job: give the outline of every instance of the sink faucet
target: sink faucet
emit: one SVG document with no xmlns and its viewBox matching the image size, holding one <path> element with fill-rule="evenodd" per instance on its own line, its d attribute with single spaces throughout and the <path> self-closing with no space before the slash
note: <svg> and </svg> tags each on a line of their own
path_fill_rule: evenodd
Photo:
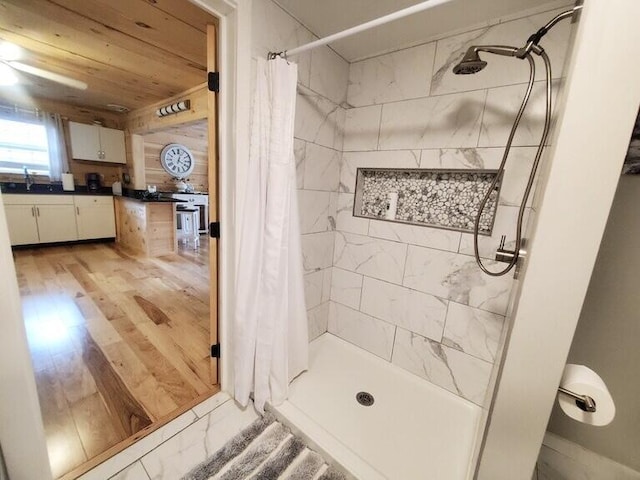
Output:
<svg viewBox="0 0 640 480">
<path fill-rule="evenodd" d="M 24 168 L 24 173 L 26 188 L 27 191 L 30 191 L 30 189 L 34 182 L 32 177 L 29 173 L 26 166 L 22 168 Z"/>
</svg>

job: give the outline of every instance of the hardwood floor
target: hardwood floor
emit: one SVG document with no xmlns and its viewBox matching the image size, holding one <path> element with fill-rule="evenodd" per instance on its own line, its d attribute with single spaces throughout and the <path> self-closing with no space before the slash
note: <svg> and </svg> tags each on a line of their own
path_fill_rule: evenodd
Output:
<svg viewBox="0 0 640 480">
<path fill-rule="evenodd" d="M 31 352 L 51 463 L 55 479 L 109 450 L 132 436 L 165 422 L 194 401 L 218 390 L 209 380 L 209 283 L 207 242 L 204 238 L 198 251 L 181 247 L 178 255 L 150 258 L 130 256 L 111 244 L 88 244 L 15 251 L 14 255 L 29 346 Z"/>
</svg>

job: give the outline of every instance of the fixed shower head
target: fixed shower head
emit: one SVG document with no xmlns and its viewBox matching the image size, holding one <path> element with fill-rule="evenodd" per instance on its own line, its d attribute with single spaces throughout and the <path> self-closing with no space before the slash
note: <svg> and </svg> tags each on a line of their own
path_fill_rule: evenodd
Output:
<svg viewBox="0 0 640 480">
<path fill-rule="evenodd" d="M 469 47 L 461 61 L 453 67 L 453 74 L 460 75 L 475 74 L 487 66 L 487 62 L 482 60 L 479 55 L 480 51 L 506 56 L 516 56 L 518 50 L 514 47 L 495 45 L 489 45 L 485 46 L 473 46 Z"/>
<path fill-rule="evenodd" d="M 463 75 L 474 74 L 478 72 L 487 66 L 487 62 L 482 60 L 479 55 L 478 51 L 476 47 L 472 46 L 467 51 L 462 59 L 458 64 L 454 66 L 453 73 L 457 75 Z"/>
<path fill-rule="evenodd" d="M 462 61 L 453 68 L 453 73 L 457 75 L 461 75 L 474 74 L 482 70 L 487 66 L 487 62 L 480 59 L 472 61 L 470 60 L 466 61 Z"/>
</svg>

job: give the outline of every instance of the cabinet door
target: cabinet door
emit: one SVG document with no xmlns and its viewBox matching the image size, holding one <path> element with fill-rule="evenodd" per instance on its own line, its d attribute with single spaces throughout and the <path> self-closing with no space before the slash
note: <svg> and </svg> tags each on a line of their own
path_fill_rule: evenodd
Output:
<svg viewBox="0 0 640 480">
<path fill-rule="evenodd" d="M 5 212 L 8 226 L 11 245 L 20 245 L 35 244 L 39 243 L 38 229 L 36 219 L 36 210 L 34 205 L 5 205 Z"/>
<path fill-rule="evenodd" d="M 76 197 L 76 208 L 78 235 L 79 240 L 107 238 L 113 238 L 116 236 L 115 223 L 115 218 L 113 205 L 113 201 L 111 197 Z"/>
<path fill-rule="evenodd" d="M 102 156 L 101 161 L 105 162 L 126 164 L 126 156 L 125 147 L 124 132 L 120 130 L 112 129 L 101 127 L 100 130 L 100 140 L 102 152 Z"/>
<path fill-rule="evenodd" d="M 36 205 L 36 211 L 39 235 L 41 243 L 73 241 L 78 239 L 76 224 L 76 220 L 75 209 L 73 205 Z"/>
<path fill-rule="evenodd" d="M 69 127 L 71 144 L 72 156 L 75 159 L 101 161 L 102 159 L 100 143 L 100 126 L 82 124 L 73 122 L 69 122 Z"/>
</svg>

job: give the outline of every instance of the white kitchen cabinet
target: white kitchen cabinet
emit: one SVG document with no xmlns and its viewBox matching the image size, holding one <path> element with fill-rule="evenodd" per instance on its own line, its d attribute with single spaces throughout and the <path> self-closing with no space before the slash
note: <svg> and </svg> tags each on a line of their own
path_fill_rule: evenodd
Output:
<svg viewBox="0 0 640 480">
<path fill-rule="evenodd" d="M 78 239 L 73 204 L 59 205 L 36 205 L 36 214 L 40 243 L 47 243 L 71 241 Z"/>
<path fill-rule="evenodd" d="M 5 212 L 11 245 L 20 245 L 35 244 L 39 243 L 38 227 L 36 217 L 35 205 L 5 205 Z"/>
<path fill-rule="evenodd" d="M 126 155 L 124 135 L 123 131 L 104 127 L 97 125 L 90 125 L 73 122 L 69 122 L 69 130 L 71 143 L 72 157 L 79 160 L 89 160 L 101 162 L 116 163 L 126 164 Z"/>
<path fill-rule="evenodd" d="M 116 236 L 113 197 L 109 196 L 99 196 L 86 195 L 82 196 L 74 196 L 77 229 L 78 233 L 78 239 L 83 240 L 91 239 L 112 238 Z"/>
<path fill-rule="evenodd" d="M 3 197 L 8 223 L 11 245 L 19 245 L 73 241 L 78 239 L 73 196 L 66 195 L 9 194 Z"/>
</svg>

